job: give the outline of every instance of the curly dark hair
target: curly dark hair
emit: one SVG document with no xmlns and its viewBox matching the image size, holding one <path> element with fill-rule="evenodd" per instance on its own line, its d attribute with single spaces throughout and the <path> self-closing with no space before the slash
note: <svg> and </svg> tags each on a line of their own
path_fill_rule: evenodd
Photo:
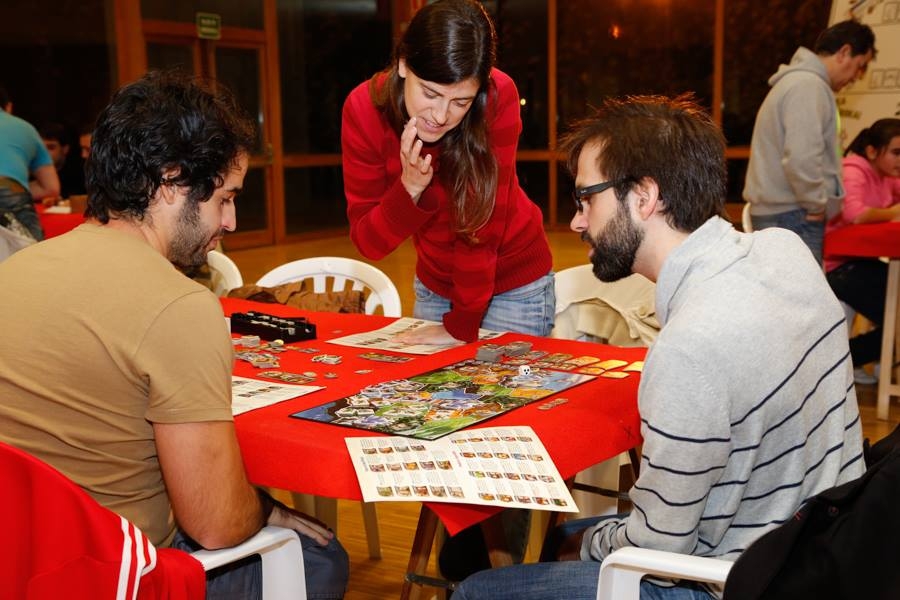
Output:
<svg viewBox="0 0 900 600">
<path fill-rule="evenodd" d="M 176 71 L 153 71 L 138 80 L 119 89 L 98 117 L 93 134 L 91 157 L 86 167 L 86 182 L 89 199 L 85 215 L 106 224 L 111 217 L 143 220 L 152 198 L 163 183 L 188 188 L 188 201 L 195 203 L 207 201 L 224 180 L 224 175 L 237 161 L 240 155 L 253 147 L 256 139 L 255 126 L 239 107 L 233 95 L 221 85 L 204 81 Z"/>
<path fill-rule="evenodd" d="M 618 182 L 614 189 L 618 200 L 624 203 L 631 188 L 647 176 L 658 184 L 663 207 L 662 213 L 673 228 L 686 232 L 693 232 L 711 217 L 724 214 L 726 171 L 724 154 L 725 141 L 720 129 L 701 106 L 697 104 L 693 95 L 689 93 L 672 98 L 664 96 L 632 96 L 606 99 L 593 115 L 574 124 L 572 130 L 561 142 L 561 149 L 567 156 L 567 168 L 574 178 L 577 174 L 578 157 L 585 146 L 596 141 L 603 145 L 598 160 L 598 168 L 609 180 Z"/>
</svg>

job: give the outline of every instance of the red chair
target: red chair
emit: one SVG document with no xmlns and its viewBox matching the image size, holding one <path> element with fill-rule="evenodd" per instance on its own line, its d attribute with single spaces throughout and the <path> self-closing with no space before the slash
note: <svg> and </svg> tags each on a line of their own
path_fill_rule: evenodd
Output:
<svg viewBox="0 0 900 600">
<path fill-rule="evenodd" d="M 5 537 L 0 549 L 0 600 L 64 598 L 70 600 L 123 599 L 201 599 L 205 597 L 205 571 L 253 554 L 260 554 L 263 559 L 264 598 L 306 598 L 301 544 L 296 534 L 287 529 L 268 527 L 237 547 L 216 551 L 201 551 L 194 555 L 170 548 L 156 549 L 132 523 L 100 505 L 78 486 L 58 471 L 27 453 L 0 442 L 0 529 Z"/>
</svg>

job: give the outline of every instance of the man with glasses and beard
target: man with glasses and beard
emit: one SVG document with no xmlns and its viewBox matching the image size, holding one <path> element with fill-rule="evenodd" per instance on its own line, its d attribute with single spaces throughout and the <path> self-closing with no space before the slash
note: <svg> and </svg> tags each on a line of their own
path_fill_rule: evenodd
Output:
<svg viewBox="0 0 900 600">
<path fill-rule="evenodd" d="M 638 394 L 643 442 L 640 475 L 630 493 L 632 512 L 612 518 L 570 521 L 553 533 L 542 555 L 557 561 L 482 571 L 460 583 L 453 600 L 542 599 L 592 600 L 595 596 L 600 561 L 620 547 L 635 546 L 735 560 L 755 539 L 790 518 L 805 500 L 825 489 L 859 477 L 863 471 L 861 434 L 843 313 L 815 260 L 795 233 L 777 228 L 744 235 L 722 218 L 725 193 L 724 139 L 717 125 L 688 97 L 646 96 L 607 100 L 592 117 L 576 125 L 563 144 L 576 185 L 577 211 L 570 226 L 588 243 L 595 276 L 610 282 L 638 272 L 656 283 L 656 310 L 662 330 L 647 354 Z M 695 583 L 643 581 L 640 598 L 708 599 L 720 593 Z"/>
<path fill-rule="evenodd" d="M 216 296 L 175 269 L 199 265 L 224 234 L 236 228 L 235 203 L 248 167 L 248 152 L 254 143 L 254 127 L 225 90 L 172 73 L 152 73 L 118 91 L 98 119 L 87 174 L 89 197 L 85 223 L 68 233 L 24 249 L 0 264 L 0 309 L 6 316 L 0 344 L 0 440 L 40 458 L 80 485 L 100 503 L 136 524 L 156 546 L 215 549 L 240 544 L 267 524 L 295 529 L 302 541 L 308 595 L 317 598 L 342 598 L 349 566 L 346 553 L 325 526 L 282 505 L 248 483 L 236 437 L 231 409 L 232 343 Z M 208 574 L 207 598 L 253 598 L 262 590 L 259 558 L 241 567 Z"/>
</svg>

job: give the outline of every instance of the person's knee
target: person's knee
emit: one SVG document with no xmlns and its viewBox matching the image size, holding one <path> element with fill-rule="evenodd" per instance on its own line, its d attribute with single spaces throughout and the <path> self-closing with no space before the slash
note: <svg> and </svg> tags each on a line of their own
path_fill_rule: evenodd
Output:
<svg viewBox="0 0 900 600">
<path fill-rule="evenodd" d="M 452 600 L 478 600 L 481 598 L 489 598 L 491 595 L 480 593 L 485 590 L 480 581 L 486 577 L 491 577 L 492 570 L 488 570 L 476 572 L 465 579 L 457 585 L 452 594 Z"/>
<path fill-rule="evenodd" d="M 303 543 L 303 555 L 307 594 L 309 599 L 323 599 L 342 598 L 345 592 L 349 576 L 349 558 L 346 551 L 337 539 L 333 538 L 327 546 L 321 546 L 312 540 L 304 536 L 300 536 Z"/>
</svg>

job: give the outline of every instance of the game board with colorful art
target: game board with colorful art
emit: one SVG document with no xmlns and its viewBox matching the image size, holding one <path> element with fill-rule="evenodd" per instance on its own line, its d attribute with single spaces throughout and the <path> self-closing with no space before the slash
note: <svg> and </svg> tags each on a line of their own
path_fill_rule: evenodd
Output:
<svg viewBox="0 0 900 600">
<path fill-rule="evenodd" d="M 294 417 L 428 440 L 434 439 L 593 379 L 593 375 L 537 368 L 521 369 L 516 365 L 499 362 L 469 360 L 405 379 L 384 382 L 367 387 L 352 396 L 293 414 Z"/>
</svg>

